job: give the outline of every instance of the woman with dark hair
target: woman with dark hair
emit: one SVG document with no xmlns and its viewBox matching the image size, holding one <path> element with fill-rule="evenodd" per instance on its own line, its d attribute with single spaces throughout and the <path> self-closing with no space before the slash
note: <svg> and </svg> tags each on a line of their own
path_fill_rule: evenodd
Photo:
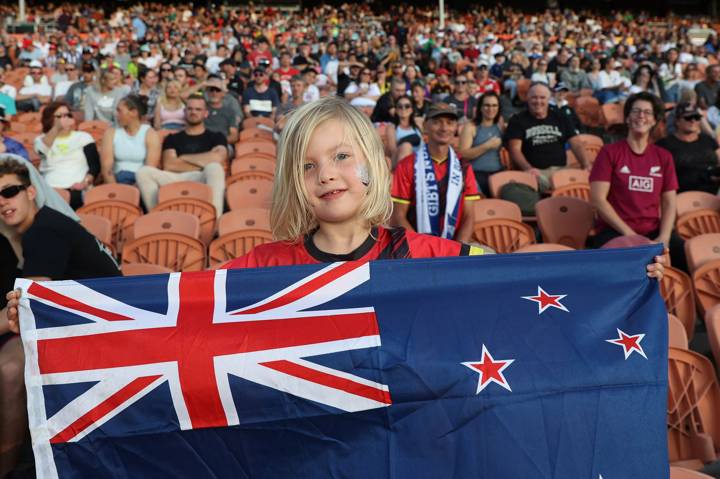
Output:
<svg viewBox="0 0 720 479">
<path fill-rule="evenodd" d="M 500 97 L 493 91 L 483 93 L 478 102 L 478 106 L 474 121 L 468 121 L 463 124 L 461 132 L 458 153 L 464 160 L 470 161 L 479 187 L 485 194 L 489 193 L 488 179 L 490 175 L 503 169 L 500 159 L 500 149 L 502 145 L 502 136 L 504 129 L 504 123 L 501 112 Z"/>
<path fill-rule="evenodd" d="M 157 102 L 160 95 L 160 91 L 157 86 L 159 81 L 159 76 L 157 72 L 148 68 L 140 68 L 137 81 L 131 92 L 137 95 L 143 96 L 147 98 L 147 113 L 144 119 L 150 119 L 154 118 L 154 113 Z"/>
<path fill-rule="evenodd" d="M 421 126 L 430 104 L 427 94 L 429 93 L 424 84 L 421 80 L 416 80 L 411 86 L 411 93 L 413 101 L 413 111 L 415 116 L 418 121 L 418 125 Z"/>
<path fill-rule="evenodd" d="M 87 88 L 84 109 L 84 118 L 86 121 L 95 120 L 101 120 L 110 123 L 115 123 L 114 112 L 120 99 L 129 93 L 127 86 L 122 86 L 118 83 L 116 74 L 109 70 L 104 70 L 101 74 L 98 83 Z"/>
<path fill-rule="evenodd" d="M 392 167 L 394 168 L 398 161 L 412 153 L 417 152 L 422 143 L 422 134 L 416 121 L 414 113 L 412 100 L 408 95 L 403 95 L 396 100 L 395 107 L 395 113 L 391 123 L 387 125 L 385 134 Z"/>
<path fill-rule="evenodd" d="M 103 178 L 106 183 L 112 183 L 135 184 L 135 174 L 139 168 L 146 165 L 157 167 L 160 161 L 161 149 L 161 144 L 158 134 L 147 123 L 142 123 L 142 119 L 147 113 L 146 98 L 136 95 L 129 95 L 120 101 L 117 108 L 117 128 L 109 128 L 105 131 L 102 142 L 101 161 Z"/>
<path fill-rule="evenodd" d="M 68 104 L 64 102 L 54 102 L 46 106 L 42 113 L 41 120 L 43 134 L 35 138 L 34 147 L 41 159 L 40 172 L 51 187 L 58 189 L 64 189 L 70 191 L 71 205 L 74 209 L 82 206 L 83 200 L 82 193 L 92 185 L 100 170 L 99 154 L 93 138 L 89 133 L 76 130 L 74 117 Z"/>
<path fill-rule="evenodd" d="M 594 238 L 594 246 L 599 247 L 617 236 L 643 235 L 670 248 L 672 264 L 686 270 L 683 240 L 673 230 L 676 214 L 676 194 L 678 184 L 672 155 L 666 150 L 650 142 L 651 132 L 664 117 L 664 105 L 657 96 L 647 92 L 641 92 L 629 97 L 624 106 L 624 115 L 628 131 L 626 139 L 604 146 L 600 151 L 590 173 L 591 201 L 600 216 L 595 228 L 599 231 Z"/>
<path fill-rule="evenodd" d="M 640 66 L 639 66 L 633 75 L 632 82 L 633 83 L 629 91 L 631 95 L 643 91 L 649 92 L 662 99 L 664 93 L 658 81 L 658 78 L 653 68 L 645 64 Z"/>
</svg>

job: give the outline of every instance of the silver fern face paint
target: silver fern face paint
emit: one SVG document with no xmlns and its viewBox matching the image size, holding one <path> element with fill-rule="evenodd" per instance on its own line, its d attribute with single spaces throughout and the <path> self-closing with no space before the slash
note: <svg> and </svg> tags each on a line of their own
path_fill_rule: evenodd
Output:
<svg viewBox="0 0 720 479">
<path fill-rule="evenodd" d="M 357 173 L 358 177 L 362 183 L 366 186 L 368 186 L 370 181 L 370 177 L 369 170 L 367 166 L 368 165 L 358 165 L 356 168 Z"/>
</svg>

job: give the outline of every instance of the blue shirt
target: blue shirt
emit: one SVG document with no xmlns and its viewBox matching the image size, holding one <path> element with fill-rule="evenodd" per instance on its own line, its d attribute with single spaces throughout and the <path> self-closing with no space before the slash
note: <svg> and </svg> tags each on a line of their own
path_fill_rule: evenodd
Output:
<svg viewBox="0 0 720 479">
<path fill-rule="evenodd" d="M 147 28 L 143 20 L 137 16 L 132 19 L 132 26 L 135 32 L 138 39 L 144 39 L 146 34 Z"/>
<path fill-rule="evenodd" d="M 26 149 L 23 144 L 13 139 L 3 135 L 3 141 L 5 145 L 6 149 L 6 153 L 9 153 L 18 155 L 29 161 L 30 161 L 28 153 Z"/>
</svg>

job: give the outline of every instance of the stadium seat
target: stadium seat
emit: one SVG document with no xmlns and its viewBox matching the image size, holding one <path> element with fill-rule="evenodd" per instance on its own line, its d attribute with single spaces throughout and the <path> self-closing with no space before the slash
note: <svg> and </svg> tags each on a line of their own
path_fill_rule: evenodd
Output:
<svg viewBox="0 0 720 479">
<path fill-rule="evenodd" d="M 669 347 L 667 424 L 668 428 L 668 451 L 671 464 L 692 469 L 699 469 L 705 463 L 717 460 L 720 441 L 720 390 L 712 363 L 705 357 L 695 352 Z"/>
<path fill-rule="evenodd" d="M 126 263 L 121 266 L 122 275 L 124 276 L 152 275 L 157 274 L 165 274 L 174 272 L 169 268 L 155 264 L 145 263 Z"/>
<path fill-rule="evenodd" d="M 240 132 L 239 137 L 240 142 L 268 141 L 274 143 L 273 133 L 268 130 L 254 127 L 255 128 L 250 128 L 244 129 Z"/>
<path fill-rule="evenodd" d="M 90 121 L 86 121 L 80 122 L 77 126 L 77 130 L 89 133 L 94 138 L 96 143 L 100 142 L 105 132 L 111 125 L 105 121 L 99 120 L 92 120 Z"/>
<path fill-rule="evenodd" d="M 594 216 L 593 208 L 585 201 L 575 198 L 558 196 L 544 199 L 536 203 L 536 212 L 537 222 L 543 238 L 543 242 L 562 244 L 577 249 L 584 249 L 586 240 L 593 226 Z"/>
<path fill-rule="evenodd" d="M 237 181 L 252 179 L 263 179 L 273 181 L 275 173 L 275 163 L 262 156 L 260 157 L 244 157 L 236 159 L 231 163 L 230 170 L 231 175 L 226 181 L 226 187 Z"/>
<path fill-rule="evenodd" d="M 522 213 L 518 205 L 510 201 L 499 199 L 480 199 L 482 200 L 472 202 L 473 206 L 473 214 L 474 222 L 478 222 L 490 219 L 502 218 L 514 220 L 520 222 L 522 221 Z"/>
<path fill-rule="evenodd" d="M 211 268 L 217 268 L 229 261 L 245 254 L 252 250 L 256 246 L 273 241 L 272 233 L 268 230 L 260 229 L 244 229 L 225 234 L 212 241 L 209 247 L 209 262 Z"/>
<path fill-rule="evenodd" d="M 612 239 L 604 244 L 601 248 L 625 248 L 648 245 L 653 244 L 651 240 L 644 236 L 640 235 L 629 235 L 627 236 L 619 236 Z"/>
<path fill-rule="evenodd" d="M 512 253 L 531 253 L 546 252 L 569 251 L 573 251 L 574 249 L 568 246 L 560 244 L 552 243 L 541 243 L 537 244 L 531 244 L 518 249 Z"/>
<path fill-rule="evenodd" d="M 179 198 L 190 198 L 199 199 L 208 202 L 212 202 L 212 190 L 210 186 L 204 183 L 193 181 L 183 181 L 179 182 L 169 183 L 161 186 L 158 191 L 158 203 Z"/>
<path fill-rule="evenodd" d="M 551 177 L 551 181 L 553 188 L 559 188 L 564 186 L 578 184 L 578 183 L 585 184 L 589 184 L 589 172 L 586 170 L 575 168 L 564 168 L 556 171 Z"/>
<path fill-rule="evenodd" d="M 107 218 L 93 214 L 81 214 L 78 215 L 81 221 L 80 222 L 83 227 L 104 244 L 115 254 L 114 248 L 112 244 L 112 222 Z"/>
<path fill-rule="evenodd" d="M 274 161 L 276 157 L 277 151 L 276 146 L 272 143 L 264 141 L 250 141 L 246 142 L 240 142 L 235 145 L 235 158 L 238 159 L 250 155 L 260 155 L 265 156 Z"/>
<path fill-rule="evenodd" d="M 274 123 L 271 119 L 263 117 L 250 117 L 243 120 L 242 125 L 243 129 L 256 128 L 261 125 L 270 129 L 271 131 L 274 127 Z"/>
<path fill-rule="evenodd" d="M 143 213 L 138 206 L 124 201 L 114 200 L 99 200 L 83 206 L 76 211 L 79 213 L 90 214 L 102 216 L 110 220 L 113 228 L 112 239 L 112 245 L 115 251 L 121 251 L 129 231 L 133 224 Z"/>
<path fill-rule="evenodd" d="M 22 112 L 17 115 L 14 120 L 20 123 L 41 123 L 41 112 Z"/>
<path fill-rule="evenodd" d="M 672 466 L 670 468 L 670 479 L 712 479 L 712 476 L 707 475 L 700 472 L 689 469 Z"/>
<path fill-rule="evenodd" d="M 606 103 L 601 106 L 601 122 L 606 131 L 618 129 L 625 126 L 624 114 L 623 109 L 623 104 L 617 103 Z"/>
<path fill-rule="evenodd" d="M 599 101 L 594 97 L 587 95 L 582 95 L 576 99 L 576 103 L 575 110 L 582 124 L 589 128 L 597 128 L 601 126 L 601 109 Z"/>
<path fill-rule="evenodd" d="M 536 177 L 529 173 L 522 171 L 503 171 L 490 175 L 488 179 L 491 196 L 495 198 L 499 198 L 500 191 L 504 185 L 511 182 L 515 182 L 525 184 L 536 190 L 538 189 L 538 186 Z"/>
<path fill-rule="evenodd" d="M 517 80 L 517 97 L 522 103 L 527 102 L 528 98 L 528 94 L 531 84 L 531 80 L 526 78 L 521 78 Z"/>
<path fill-rule="evenodd" d="M 706 234 L 693 237 L 685 242 L 685 249 L 688 267 L 691 273 L 704 264 L 712 260 L 720 259 L 720 233 Z"/>
<path fill-rule="evenodd" d="M 191 197 L 177 197 L 159 202 L 151 212 L 157 212 L 166 211 L 187 213 L 196 217 L 200 223 L 200 239 L 207 246 L 215 235 L 217 215 L 215 207 L 209 202 L 199 199 Z"/>
<path fill-rule="evenodd" d="M 693 271 L 692 275 L 696 298 L 699 307 L 702 314 L 720 302 L 720 260 L 713 260 L 703 264 Z"/>
<path fill-rule="evenodd" d="M 709 209 L 717 211 L 720 211 L 720 197 L 710 193 L 699 191 L 685 191 L 677 195 L 677 213 L 678 217 L 690 212 L 703 209 Z"/>
<path fill-rule="evenodd" d="M 134 227 L 134 239 L 125 244 L 122 251 L 122 263 L 148 263 L 163 266 L 174 271 L 200 271 L 204 269 L 206 261 L 205 246 L 198 238 L 200 233 L 200 222 L 196 216 L 186 213 L 171 211 L 159 211 L 150 213 L 136 220 Z"/>
<path fill-rule="evenodd" d="M 688 349 L 688 338 L 683 324 L 677 317 L 669 313 L 668 314 L 668 327 L 669 347 L 674 347 L 680 349 Z"/>
<path fill-rule="evenodd" d="M 704 318 L 707 331 L 708 340 L 716 365 L 720 365 L 720 305 L 716 305 L 707 311 Z"/>
<path fill-rule="evenodd" d="M 137 187 L 129 185 L 116 183 L 110 184 L 101 184 L 90 189 L 85 193 L 84 200 L 84 204 L 90 204 L 98 201 L 109 200 L 122 201 L 136 206 L 140 206 L 140 192 Z"/>
<path fill-rule="evenodd" d="M 589 184 L 583 183 L 577 183 L 573 184 L 568 184 L 560 187 L 553 190 L 551 196 L 556 197 L 566 197 L 578 199 L 590 203 L 590 188 Z"/>
<path fill-rule="evenodd" d="M 273 183 L 263 179 L 254 179 L 236 182 L 228 186 L 226 193 L 226 197 L 228 205 L 231 210 L 242 208 L 259 208 L 270 209 Z"/>
<path fill-rule="evenodd" d="M 712 233 L 720 233 L 720 212 L 710 209 L 698 209 L 684 214 L 678 217 L 676 223 L 676 230 L 679 236 L 686 240 L 701 235 Z"/>
<path fill-rule="evenodd" d="M 594 163 L 596 158 L 599 152 L 604 145 L 604 142 L 602 138 L 598 136 L 590 134 L 581 134 L 576 136 L 577 139 L 579 139 L 583 147 L 588 165 L 590 168 Z"/>
<path fill-rule="evenodd" d="M 692 280 L 687 274 L 680 270 L 666 265 L 664 274 L 659 286 L 661 296 L 664 300 L 667 312 L 675 316 L 683 325 L 687 336 L 689 340 L 693 338 L 695 327 L 696 311 L 695 296 L 693 288 Z"/>
<path fill-rule="evenodd" d="M 270 210 L 259 208 L 241 208 L 225 213 L 219 218 L 218 225 L 218 235 L 222 236 L 236 231 L 240 231 L 250 229 L 257 229 L 270 231 Z"/>
<path fill-rule="evenodd" d="M 487 245 L 498 253 L 511 253 L 527 245 L 535 243 L 535 234 L 533 228 L 524 223 L 508 219 L 499 218 L 497 219 L 490 219 L 474 223 L 473 229 L 475 238 L 480 244 Z"/>
</svg>

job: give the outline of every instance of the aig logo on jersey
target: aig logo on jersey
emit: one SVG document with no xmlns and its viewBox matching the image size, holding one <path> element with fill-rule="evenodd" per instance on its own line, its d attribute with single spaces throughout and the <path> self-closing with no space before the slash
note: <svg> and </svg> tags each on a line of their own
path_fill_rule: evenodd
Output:
<svg viewBox="0 0 720 479">
<path fill-rule="evenodd" d="M 649 193 L 653 191 L 654 183 L 654 178 L 650 177 L 646 177 L 630 175 L 629 180 L 629 190 L 634 191 L 643 192 L 647 192 Z"/>
</svg>

